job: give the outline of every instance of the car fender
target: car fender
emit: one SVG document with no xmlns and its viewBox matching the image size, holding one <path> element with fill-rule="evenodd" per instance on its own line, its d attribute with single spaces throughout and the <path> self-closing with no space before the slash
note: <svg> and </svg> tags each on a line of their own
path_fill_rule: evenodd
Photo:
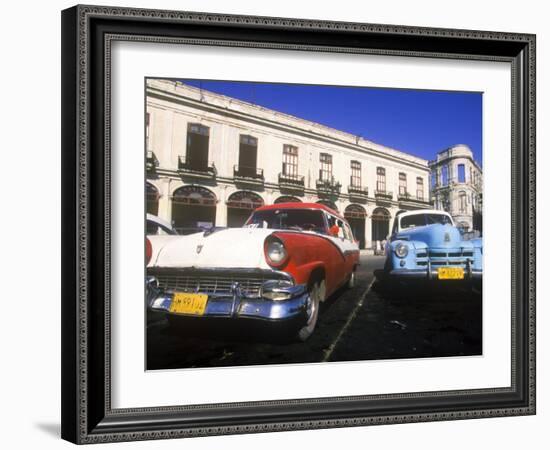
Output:
<svg viewBox="0 0 550 450">
<path fill-rule="evenodd" d="M 387 244 L 386 258 L 387 256 L 387 265 L 390 270 L 394 268 L 400 268 L 400 261 L 405 260 L 406 263 L 405 266 L 414 266 L 417 251 L 423 249 L 427 249 L 427 243 L 420 241 L 416 241 L 396 239 Z M 395 247 L 399 244 L 405 244 L 409 247 L 409 251 L 406 257 L 402 258 L 398 257 L 395 253 Z"/>
<path fill-rule="evenodd" d="M 347 281 L 357 259 L 357 255 L 351 253 L 347 255 L 345 249 L 329 236 L 315 233 L 304 233 L 281 231 L 273 234 L 285 243 L 290 256 L 287 265 L 281 269 L 288 272 L 306 284 L 311 274 L 315 268 L 322 268 L 325 276 L 327 294 L 332 293 Z"/>
<path fill-rule="evenodd" d="M 286 269 L 294 278 L 296 284 L 307 284 L 310 282 L 312 274 L 317 271 L 323 274 L 324 278 L 326 272 L 326 268 L 325 264 L 321 261 L 314 261 L 309 263 L 300 265 L 296 265 L 291 268 Z"/>
</svg>

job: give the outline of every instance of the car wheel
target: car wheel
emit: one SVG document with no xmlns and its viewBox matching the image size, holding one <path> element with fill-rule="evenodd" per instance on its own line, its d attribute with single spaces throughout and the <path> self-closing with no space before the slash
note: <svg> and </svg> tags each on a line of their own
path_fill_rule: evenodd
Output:
<svg viewBox="0 0 550 450">
<path fill-rule="evenodd" d="M 306 312 L 306 323 L 298 332 L 298 339 L 303 342 L 307 340 L 313 333 L 315 329 L 318 318 L 320 303 L 323 298 L 324 300 L 325 284 L 324 280 L 313 283 L 309 290 L 309 297 Z"/>
</svg>

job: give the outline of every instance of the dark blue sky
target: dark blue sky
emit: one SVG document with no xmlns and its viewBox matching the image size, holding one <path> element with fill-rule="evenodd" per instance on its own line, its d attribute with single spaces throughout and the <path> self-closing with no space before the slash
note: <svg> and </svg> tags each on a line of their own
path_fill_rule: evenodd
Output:
<svg viewBox="0 0 550 450">
<path fill-rule="evenodd" d="M 456 144 L 467 144 L 473 150 L 476 161 L 481 165 L 482 137 L 482 93 L 346 87 L 261 83 L 190 80 L 180 80 L 187 84 L 239 99 L 322 124 L 363 137 L 367 139 L 429 160 L 435 158 L 437 152 Z"/>
</svg>

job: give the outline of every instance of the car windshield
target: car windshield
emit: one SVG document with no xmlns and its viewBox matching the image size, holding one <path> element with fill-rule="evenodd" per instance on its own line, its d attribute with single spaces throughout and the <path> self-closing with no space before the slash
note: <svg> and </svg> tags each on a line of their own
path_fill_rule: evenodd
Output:
<svg viewBox="0 0 550 450">
<path fill-rule="evenodd" d="M 175 231 L 157 222 L 151 220 L 147 220 L 147 235 L 173 235 L 177 234 Z"/>
<path fill-rule="evenodd" d="M 406 216 L 401 218 L 400 228 L 403 229 L 434 224 L 448 224 L 452 225 L 452 222 L 448 215 L 440 214 L 416 214 L 414 215 Z"/>
<path fill-rule="evenodd" d="M 308 209 L 268 209 L 254 212 L 247 222 L 245 226 L 258 228 L 281 229 L 289 229 L 320 232 L 321 233 L 326 233 L 323 214 L 320 210 Z"/>
</svg>

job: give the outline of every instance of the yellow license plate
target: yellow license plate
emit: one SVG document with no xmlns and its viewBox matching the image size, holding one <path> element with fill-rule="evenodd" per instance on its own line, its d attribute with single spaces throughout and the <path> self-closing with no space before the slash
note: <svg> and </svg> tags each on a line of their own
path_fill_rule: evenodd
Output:
<svg viewBox="0 0 550 450">
<path fill-rule="evenodd" d="M 464 269 L 459 267 L 460 268 L 452 267 L 442 267 L 438 268 L 438 279 L 464 279 Z"/>
<path fill-rule="evenodd" d="M 179 292 L 174 294 L 170 308 L 170 312 L 180 314 L 185 314 L 198 316 L 202 316 L 204 313 L 206 308 L 208 297 L 206 294 L 183 293 Z"/>
</svg>

